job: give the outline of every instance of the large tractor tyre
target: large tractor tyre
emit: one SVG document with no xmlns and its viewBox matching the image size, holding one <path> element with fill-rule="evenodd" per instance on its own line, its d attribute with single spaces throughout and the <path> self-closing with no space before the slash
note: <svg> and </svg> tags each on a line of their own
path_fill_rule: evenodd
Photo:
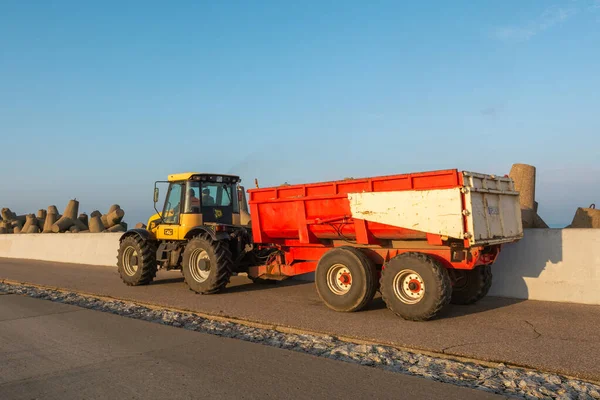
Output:
<svg viewBox="0 0 600 400">
<path fill-rule="evenodd" d="M 341 312 L 354 312 L 363 309 L 373 298 L 377 289 L 377 270 L 374 262 L 358 249 L 346 245 L 329 251 L 322 256 L 317 265 L 315 273 L 315 282 L 317 291 L 322 301 L 331 309 Z"/>
<path fill-rule="evenodd" d="M 232 255 L 228 247 L 228 243 L 221 241 L 214 241 L 209 235 L 203 234 L 192 238 L 187 244 L 183 252 L 182 271 L 186 283 L 191 291 L 201 294 L 213 294 L 218 292 L 226 287 L 232 274 L 233 266 Z"/>
<path fill-rule="evenodd" d="M 154 242 L 142 238 L 136 235 L 132 235 L 124 238 L 120 244 L 117 257 L 117 261 L 118 271 L 123 282 L 130 286 L 146 285 L 150 283 L 156 275 L 157 270 L 156 253 L 156 246 Z"/>
<path fill-rule="evenodd" d="M 439 262 L 429 255 L 415 252 L 409 252 L 397 256 L 390 260 L 382 270 L 380 286 L 383 299 L 389 309 L 397 315 L 407 320 L 416 321 L 425 321 L 435 318 L 449 304 L 452 292 L 451 281 L 448 272 Z"/>
<path fill-rule="evenodd" d="M 454 282 L 452 291 L 451 302 L 452 304 L 463 305 L 473 304 L 480 300 L 486 296 L 492 284 L 492 274 L 490 265 L 481 265 L 471 270 L 456 270 L 452 271 L 453 279 Z"/>
</svg>

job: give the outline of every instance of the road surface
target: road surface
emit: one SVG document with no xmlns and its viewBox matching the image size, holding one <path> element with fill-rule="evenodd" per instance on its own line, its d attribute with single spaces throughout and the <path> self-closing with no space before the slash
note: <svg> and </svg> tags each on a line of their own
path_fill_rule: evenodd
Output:
<svg viewBox="0 0 600 400">
<path fill-rule="evenodd" d="M 505 397 L 423 379 L 242 341 L 209 335 L 58 303 L 15 295 L 0 295 L 0 399 L 69 399 L 74 398 L 97 399 L 182 399 L 199 398 L 222 399 L 253 399 L 276 398 L 311 399 L 383 398 L 408 399 L 500 399 Z"/>
<path fill-rule="evenodd" d="M 233 317 L 332 334 L 364 339 L 411 348 L 526 366 L 585 379 L 600 381 L 600 308 L 596 306 L 535 301 L 524 301 L 487 297 L 475 306 L 451 306 L 450 313 L 440 320 L 416 323 L 402 320 L 387 309 L 378 297 L 366 311 L 354 313 L 339 313 L 329 310 L 319 299 L 313 283 L 295 281 L 271 286 L 253 284 L 245 277 L 234 277 L 226 292 L 216 295 L 204 296 L 195 294 L 187 289 L 178 271 L 167 272 L 159 271 L 156 281 L 151 285 L 140 287 L 129 287 L 122 283 L 115 268 L 10 259 L 0 259 L 0 278 L 51 286 L 171 307 Z"/>
</svg>

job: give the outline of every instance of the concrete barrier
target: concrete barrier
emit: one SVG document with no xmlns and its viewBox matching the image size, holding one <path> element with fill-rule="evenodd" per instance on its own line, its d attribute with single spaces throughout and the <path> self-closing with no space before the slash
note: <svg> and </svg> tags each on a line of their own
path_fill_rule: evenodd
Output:
<svg viewBox="0 0 600 400">
<path fill-rule="evenodd" d="M 523 239 L 517 243 L 506 245 L 492 268 L 494 279 L 489 295 L 514 298 L 600 305 L 600 229 L 526 229 Z M 78 233 L 76 234 L 50 234 L 0 235 L 0 257 L 30 259 L 95 265 L 116 266 L 116 258 L 120 233 Z M 314 273 L 295 277 L 302 280 L 314 280 Z"/>
<path fill-rule="evenodd" d="M 25 235 L 19 234 L 0 235 L 0 257 L 51 261 L 115 267 L 119 240 L 121 233 L 78 233 L 74 234 L 29 234 Z"/>
<path fill-rule="evenodd" d="M 525 231 L 524 238 L 519 242 L 505 246 L 492 268 L 494 279 L 489 295 L 514 298 L 600 305 L 600 229 L 531 229 Z"/>
</svg>

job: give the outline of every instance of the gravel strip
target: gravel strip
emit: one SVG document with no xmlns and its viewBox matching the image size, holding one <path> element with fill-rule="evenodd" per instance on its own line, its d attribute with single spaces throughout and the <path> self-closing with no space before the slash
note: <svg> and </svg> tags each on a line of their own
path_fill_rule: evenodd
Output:
<svg viewBox="0 0 600 400">
<path fill-rule="evenodd" d="M 125 301 L 110 301 L 90 296 L 84 296 L 77 293 L 43 289 L 25 285 L 13 285 L 0 282 L 0 294 L 16 294 L 68 304 L 95 310 L 210 334 L 253 342 L 289 350 L 293 350 L 314 355 L 420 377 L 451 384 L 519 398 L 534 399 L 600 399 L 600 386 L 586 382 L 557 375 L 508 366 L 501 364 L 492 367 L 440 358 L 399 350 L 390 346 L 355 344 L 343 341 L 331 336 L 309 335 L 285 333 L 274 330 L 251 327 L 236 323 L 213 320 L 189 313 L 153 309 Z"/>
</svg>

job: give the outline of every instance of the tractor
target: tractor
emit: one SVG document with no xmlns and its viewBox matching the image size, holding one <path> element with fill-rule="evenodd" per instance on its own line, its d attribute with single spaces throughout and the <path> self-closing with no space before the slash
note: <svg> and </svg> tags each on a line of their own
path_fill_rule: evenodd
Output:
<svg viewBox="0 0 600 400">
<path fill-rule="evenodd" d="M 244 271 L 255 261 L 251 235 L 250 216 L 243 186 L 239 185 L 240 177 L 232 175 L 189 172 L 169 175 L 167 181 L 156 181 L 154 187 L 154 208 L 157 213 L 149 218 L 146 228 L 130 229 L 121 236 L 117 264 L 119 273 L 124 283 L 133 286 L 149 284 L 155 277 L 158 269 L 173 270 L 181 270 L 188 287 L 196 293 L 211 294 L 221 291 L 228 283 L 231 276 Z M 157 210 L 159 195 L 158 184 L 169 184 L 162 211 Z"/>
</svg>

